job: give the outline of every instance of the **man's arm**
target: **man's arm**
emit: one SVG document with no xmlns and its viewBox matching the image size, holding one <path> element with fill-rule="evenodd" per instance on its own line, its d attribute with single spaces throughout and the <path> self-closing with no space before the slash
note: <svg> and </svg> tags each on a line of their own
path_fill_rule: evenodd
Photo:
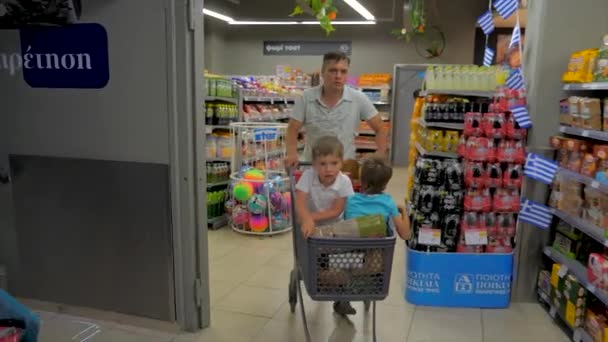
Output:
<svg viewBox="0 0 608 342">
<path fill-rule="evenodd" d="M 286 138 L 287 148 L 287 154 L 285 162 L 285 167 L 293 167 L 297 165 L 298 159 L 298 153 L 297 149 L 298 141 L 298 136 L 299 132 L 302 127 L 302 122 L 295 119 L 291 118 L 288 123 Z"/>
<path fill-rule="evenodd" d="M 375 141 L 378 148 L 377 152 L 380 156 L 387 157 L 388 155 L 388 131 L 383 123 L 383 121 L 380 114 L 376 114 L 376 115 L 370 118 L 367 122 L 374 131 L 376 135 L 375 137 Z"/>
</svg>

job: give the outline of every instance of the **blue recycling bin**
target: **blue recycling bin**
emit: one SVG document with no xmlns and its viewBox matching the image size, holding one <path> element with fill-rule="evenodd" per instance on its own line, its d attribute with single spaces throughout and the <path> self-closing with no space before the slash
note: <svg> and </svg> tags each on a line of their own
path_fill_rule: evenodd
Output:
<svg viewBox="0 0 608 342">
<path fill-rule="evenodd" d="M 415 251 L 406 247 L 406 265 L 407 283 L 405 289 L 405 299 L 410 303 L 416 305 L 440 307 L 483 308 L 505 308 L 509 306 L 513 274 L 513 253 L 505 254 L 472 254 L 450 253 L 431 253 Z"/>
</svg>

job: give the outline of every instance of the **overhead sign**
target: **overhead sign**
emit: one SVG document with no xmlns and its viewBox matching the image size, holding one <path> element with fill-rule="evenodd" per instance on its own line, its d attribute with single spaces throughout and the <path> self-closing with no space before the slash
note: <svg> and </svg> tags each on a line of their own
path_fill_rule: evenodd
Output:
<svg viewBox="0 0 608 342">
<path fill-rule="evenodd" d="M 350 56 L 352 52 L 352 41 L 263 41 L 263 55 L 323 55 L 328 52 L 337 51 L 342 52 Z"/>
<path fill-rule="evenodd" d="M 109 80 L 109 65 L 107 32 L 104 27 L 98 24 L 74 24 L 60 27 L 51 27 L 35 26 L 22 28 L 20 32 L 21 48 L 21 64 L 24 79 L 31 87 L 38 88 L 102 88 L 106 86 Z"/>
</svg>

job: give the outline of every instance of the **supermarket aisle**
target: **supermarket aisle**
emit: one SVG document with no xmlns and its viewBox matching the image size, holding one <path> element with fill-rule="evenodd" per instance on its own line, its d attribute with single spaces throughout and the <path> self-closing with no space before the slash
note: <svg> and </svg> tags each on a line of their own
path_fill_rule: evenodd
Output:
<svg viewBox="0 0 608 342">
<path fill-rule="evenodd" d="M 305 341 L 299 313 L 291 314 L 287 300 L 288 275 L 293 263 L 291 238 L 289 234 L 267 238 L 260 238 L 240 235 L 228 229 L 209 232 L 212 327 L 199 334 L 175 334 L 114 324 L 96 322 L 97 326 L 77 336 L 79 332 L 87 328 L 87 319 L 79 320 L 74 317 L 45 314 L 41 342 L 85 341 L 94 342 L 194 342 L 205 341 L 216 342 L 261 341 L 266 342 Z M 386 300 L 378 303 L 378 320 L 379 342 L 440 342 L 446 341 L 461 342 L 510 342 L 569 341 L 538 304 L 514 304 L 508 310 L 446 309 L 415 307 L 406 303 L 403 298 L 404 260 L 403 243 L 395 251 L 390 294 Z M 331 303 L 305 301 L 313 341 L 354 341 L 358 342 L 371 341 L 371 315 L 364 315 L 361 303 L 356 305 L 359 313 L 348 321 L 333 315 Z M 403 200 L 405 168 L 396 171 L 389 190 L 395 199 Z"/>
</svg>

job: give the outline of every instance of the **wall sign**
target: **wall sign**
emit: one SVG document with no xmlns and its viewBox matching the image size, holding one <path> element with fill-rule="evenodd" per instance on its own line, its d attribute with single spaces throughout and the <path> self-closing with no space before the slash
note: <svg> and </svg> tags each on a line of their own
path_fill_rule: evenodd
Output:
<svg viewBox="0 0 608 342">
<path fill-rule="evenodd" d="M 340 51 L 350 56 L 352 52 L 352 41 L 263 41 L 263 55 L 322 55 L 328 52 L 336 51 Z"/>
<path fill-rule="evenodd" d="M 98 24 L 74 24 L 60 27 L 27 27 L 20 30 L 22 68 L 24 80 L 32 87 L 37 88 L 102 88 L 106 86 L 109 80 L 108 40 L 105 28 Z"/>
</svg>

